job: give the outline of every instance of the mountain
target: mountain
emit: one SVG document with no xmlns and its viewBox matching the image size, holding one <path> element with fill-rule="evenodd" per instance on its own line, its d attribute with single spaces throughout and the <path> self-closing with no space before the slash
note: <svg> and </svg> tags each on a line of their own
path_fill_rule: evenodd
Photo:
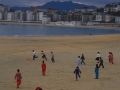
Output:
<svg viewBox="0 0 120 90">
<path fill-rule="evenodd" d="M 12 10 L 24 10 L 22 11 L 30 10 L 30 7 L 20 7 L 17 6 L 9 8 Z"/>
<path fill-rule="evenodd" d="M 50 8 L 54 8 L 58 10 L 56 11 L 58 11 L 67 10 L 65 11 L 74 10 L 76 8 L 84 8 L 85 7 L 94 9 L 98 7 L 82 4 L 74 3 L 71 1 L 66 1 L 62 2 L 58 1 L 50 1 L 52 2 L 47 2 L 47 3 L 41 6 L 37 6 L 37 7 L 45 9 Z M 11 9 L 16 10 L 28 10 L 31 8 L 29 7 L 11 7 Z"/>
<path fill-rule="evenodd" d="M 45 8 L 46 10 L 47 8 L 54 8 L 57 9 L 58 11 L 62 11 L 63 10 L 69 11 L 69 10 L 74 10 L 75 8 L 84 8 L 84 7 L 87 7 L 87 8 L 96 8 L 95 6 L 89 6 L 84 4 L 73 3 L 72 1 L 64 1 L 64 2 L 60 2 L 60 1 L 52 1 L 45 4 L 43 6 L 40 6 L 41 8 Z M 39 7 L 39 6 L 38 7 Z"/>
</svg>

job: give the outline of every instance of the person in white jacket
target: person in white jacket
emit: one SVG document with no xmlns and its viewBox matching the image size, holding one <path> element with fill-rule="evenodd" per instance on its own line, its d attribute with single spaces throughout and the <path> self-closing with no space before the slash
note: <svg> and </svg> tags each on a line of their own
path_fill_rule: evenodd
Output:
<svg viewBox="0 0 120 90">
<path fill-rule="evenodd" d="M 80 57 L 81 56 L 78 56 L 78 60 L 77 63 L 80 69 L 82 68 L 81 61 L 82 61 Z"/>
</svg>

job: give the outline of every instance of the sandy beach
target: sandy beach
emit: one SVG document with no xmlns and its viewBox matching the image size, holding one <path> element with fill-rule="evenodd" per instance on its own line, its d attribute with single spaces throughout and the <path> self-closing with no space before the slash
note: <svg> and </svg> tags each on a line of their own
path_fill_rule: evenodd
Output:
<svg viewBox="0 0 120 90">
<path fill-rule="evenodd" d="M 22 75 L 22 83 L 19 89 L 20 90 L 35 90 L 36 87 L 39 86 L 43 88 L 43 90 L 120 90 L 120 59 L 119 61 L 120 53 L 120 34 L 116 35 L 109 35 L 79 36 L 60 36 L 38 37 L 0 37 L 0 51 L 1 49 L 0 56 L 0 90 L 17 90 L 16 85 L 16 81 L 14 77 L 17 70 L 19 68 Z M 86 65 L 83 65 L 81 71 L 82 72 L 81 77 L 78 81 L 76 81 L 75 76 L 73 72 L 77 65 L 77 61 L 79 54 L 81 57 L 81 53 L 85 55 L 85 61 Z M 95 60 L 98 51 L 99 51 L 104 61 L 104 66 L 105 66 L 104 70 L 101 66 L 99 74 L 99 79 L 94 79 L 95 77 L 94 69 L 97 62 Z M 43 60 L 41 57 L 41 51 L 42 49 L 45 53 L 48 59 L 48 60 L 44 62 L 46 63 L 47 67 L 46 76 L 42 76 L 41 69 L 41 64 Z M 113 65 L 108 62 L 108 56 L 110 51 L 113 52 L 114 58 L 114 63 Z M 32 60 L 32 50 L 35 50 L 36 54 L 40 57 L 35 60 Z M 52 50 L 55 56 L 55 63 L 52 63 L 50 55 L 50 53 Z M 25 59 L 28 58 L 28 60 Z"/>
</svg>

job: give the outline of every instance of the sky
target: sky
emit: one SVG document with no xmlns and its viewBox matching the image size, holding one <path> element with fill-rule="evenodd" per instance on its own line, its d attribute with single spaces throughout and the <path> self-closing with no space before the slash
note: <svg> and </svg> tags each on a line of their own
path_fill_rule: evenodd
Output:
<svg viewBox="0 0 120 90">
<path fill-rule="evenodd" d="M 53 1 L 59 1 L 57 0 L 0 0 L 0 4 L 7 5 L 11 7 L 16 6 L 21 6 L 22 8 L 22 6 L 26 7 L 35 6 L 40 6 L 48 2 Z M 89 5 L 93 5 L 99 7 L 103 7 L 107 4 L 118 2 L 120 2 L 120 0 L 59 0 L 62 1 L 73 1 L 75 3 L 84 4 Z"/>
</svg>

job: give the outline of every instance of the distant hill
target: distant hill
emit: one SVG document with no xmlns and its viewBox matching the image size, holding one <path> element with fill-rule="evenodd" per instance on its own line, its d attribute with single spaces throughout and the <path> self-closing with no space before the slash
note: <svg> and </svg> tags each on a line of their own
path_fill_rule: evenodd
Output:
<svg viewBox="0 0 120 90">
<path fill-rule="evenodd" d="M 94 9 L 98 7 L 82 4 L 74 3 L 71 1 L 66 1 L 62 2 L 58 1 L 50 1 L 52 2 L 47 2 L 47 3 L 41 6 L 36 6 L 44 9 L 50 8 L 54 8 L 58 10 L 56 11 L 58 11 L 67 10 L 65 11 L 74 10 L 76 8 L 84 8 L 85 7 Z M 11 7 L 11 9 L 16 10 L 30 10 L 30 7 Z"/>
</svg>

